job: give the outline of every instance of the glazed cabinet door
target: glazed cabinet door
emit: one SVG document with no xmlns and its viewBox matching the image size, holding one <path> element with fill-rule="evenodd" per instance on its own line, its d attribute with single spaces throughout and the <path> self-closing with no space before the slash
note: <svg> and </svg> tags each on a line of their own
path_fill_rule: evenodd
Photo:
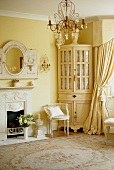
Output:
<svg viewBox="0 0 114 170">
<path fill-rule="evenodd" d="M 74 68 L 75 82 L 74 89 L 75 87 L 74 91 L 88 91 L 92 90 L 92 76 L 91 78 L 92 74 L 92 59 L 91 55 L 92 51 L 91 47 L 77 47 L 76 49 L 75 47 L 74 56 L 75 54 L 74 61 Z"/>
<path fill-rule="evenodd" d="M 74 87 L 74 83 L 73 76 L 74 78 L 73 74 L 74 70 L 73 65 L 74 61 L 73 56 L 72 48 L 66 49 L 67 48 L 63 49 L 65 48 L 59 50 L 58 61 L 58 87 L 59 91 L 65 91 L 69 92 L 73 91 Z"/>
</svg>

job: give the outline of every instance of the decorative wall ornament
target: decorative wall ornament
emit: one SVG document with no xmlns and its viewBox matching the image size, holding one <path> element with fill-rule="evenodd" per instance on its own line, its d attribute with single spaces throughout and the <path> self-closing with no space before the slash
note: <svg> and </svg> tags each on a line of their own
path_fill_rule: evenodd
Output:
<svg viewBox="0 0 114 170">
<path fill-rule="evenodd" d="M 50 66 L 51 66 L 48 59 L 46 55 L 45 56 L 41 58 L 41 71 L 42 71 L 46 72 L 50 70 Z"/>
<path fill-rule="evenodd" d="M 34 137 L 38 137 L 37 138 L 40 136 L 44 135 L 43 128 L 42 130 L 43 120 L 41 120 L 40 115 L 39 113 L 38 116 L 38 117 L 36 121 L 35 122 L 35 127 L 36 125 L 35 129 L 34 133 L 35 131 L 34 136 Z"/>
<path fill-rule="evenodd" d="M 12 93 L 12 98 L 10 94 L 10 97 L 9 95 L 5 93 L 4 95 L 3 93 L 3 97 L 6 99 L 4 100 L 11 100 L 9 101 L 18 100 L 26 100 L 27 94 L 26 93 L 20 94 L 19 92 L 16 92 Z"/>
<path fill-rule="evenodd" d="M 16 112 L 17 111 L 24 110 L 24 102 L 13 102 L 11 103 L 7 103 L 6 106 L 7 111 L 15 111 Z"/>
<path fill-rule="evenodd" d="M 25 46 L 19 42 L 15 41 L 10 41 L 4 45 L 3 48 L 0 48 L 0 79 L 19 79 L 38 78 L 38 71 L 37 54 L 37 50 L 27 50 Z"/>
</svg>

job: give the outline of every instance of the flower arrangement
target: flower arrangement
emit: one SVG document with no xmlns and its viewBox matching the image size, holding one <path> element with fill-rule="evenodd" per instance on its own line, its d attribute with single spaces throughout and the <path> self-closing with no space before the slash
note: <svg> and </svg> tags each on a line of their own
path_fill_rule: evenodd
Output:
<svg viewBox="0 0 114 170">
<path fill-rule="evenodd" d="M 19 80 L 17 79 L 13 79 L 12 82 L 12 84 L 14 87 L 19 85 Z"/>
<path fill-rule="evenodd" d="M 25 115 L 20 115 L 18 118 L 17 116 L 17 120 L 19 120 L 19 124 L 20 126 L 25 128 L 30 126 L 32 123 L 33 122 L 35 122 L 33 115 L 27 114 Z"/>
</svg>

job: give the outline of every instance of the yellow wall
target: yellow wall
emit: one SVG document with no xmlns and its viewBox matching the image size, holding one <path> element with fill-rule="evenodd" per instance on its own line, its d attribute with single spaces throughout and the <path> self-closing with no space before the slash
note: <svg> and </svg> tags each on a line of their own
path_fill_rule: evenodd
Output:
<svg viewBox="0 0 114 170">
<path fill-rule="evenodd" d="M 109 41 L 113 38 L 114 38 L 114 19 L 106 19 L 108 20 L 104 19 L 102 22 L 102 26 L 103 36 L 103 43 L 105 43 Z"/>
<path fill-rule="evenodd" d="M 114 38 L 114 19 L 102 19 L 104 20 L 100 20 L 93 23 L 93 46 L 98 46 L 109 41 L 113 38 Z"/>
<path fill-rule="evenodd" d="M 98 46 L 102 44 L 103 36 L 102 30 L 103 32 L 102 27 L 102 20 L 99 21 L 93 22 L 93 46 Z"/>
<path fill-rule="evenodd" d="M 21 42 L 28 49 L 37 49 L 38 51 L 38 72 L 39 78 L 34 80 L 35 84 L 36 87 L 32 90 L 32 112 L 36 117 L 39 112 L 41 115 L 41 117 L 44 121 L 44 125 L 46 120 L 46 116 L 43 110 L 42 106 L 51 102 L 56 102 L 57 98 L 57 49 L 55 45 L 54 36 L 52 32 L 48 29 L 47 28 L 47 23 L 46 21 L 42 21 L 27 19 L 18 18 L 10 17 L 4 17 L 0 16 L 0 48 L 2 48 L 4 44 L 11 40 L 13 40 Z M 51 65 L 51 68 L 49 72 L 45 73 L 40 71 L 40 61 L 42 56 L 43 58 L 46 53 Z M 12 80 L 0 80 L 0 85 L 5 86 L 9 86 L 11 81 Z M 20 83 L 24 85 L 29 81 L 27 80 L 20 80 Z"/>
<path fill-rule="evenodd" d="M 80 30 L 78 42 L 80 44 L 91 44 L 92 46 L 93 42 L 93 23 L 88 23 L 87 25 L 87 29 L 85 29 L 81 31 Z"/>
<path fill-rule="evenodd" d="M 37 114 L 40 113 L 41 117 L 44 121 L 44 126 L 46 123 L 46 115 L 43 110 L 42 106 L 49 103 L 57 102 L 57 49 L 55 45 L 55 41 L 54 34 L 49 30 L 51 29 L 47 29 L 47 22 L 45 21 L 40 21 L 36 20 L 26 19 L 11 17 L 6 17 L 0 16 L 0 48 L 2 48 L 4 44 L 11 40 L 19 41 L 20 42 L 28 49 L 37 49 L 38 51 L 38 72 L 39 78 L 34 80 L 35 86 L 36 86 L 32 91 L 32 112 L 37 118 Z M 92 32 L 93 28 L 92 27 L 92 23 L 91 23 L 89 24 L 88 25 L 88 29 L 86 30 L 81 31 L 79 38 L 78 43 L 81 43 L 92 44 L 93 39 L 92 38 Z M 51 68 L 49 72 L 45 73 L 46 72 L 41 72 L 40 67 L 40 61 L 42 56 L 43 58 L 45 54 L 46 54 L 48 58 L 51 65 Z M 11 85 L 11 80 L 0 80 L 0 85 L 4 86 L 8 86 Z M 28 81 L 29 80 L 20 80 L 21 85 L 26 85 Z"/>
</svg>

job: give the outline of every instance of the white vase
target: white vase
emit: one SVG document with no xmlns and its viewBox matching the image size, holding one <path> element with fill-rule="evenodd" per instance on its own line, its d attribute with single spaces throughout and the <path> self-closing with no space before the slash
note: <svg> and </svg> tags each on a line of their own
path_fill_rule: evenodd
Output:
<svg viewBox="0 0 114 170">
<path fill-rule="evenodd" d="M 24 138 L 25 140 L 28 139 L 28 127 L 24 128 Z"/>
<path fill-rule="evenodd" d="M 19 82 L 16 82 L 15 85 L 17 87 L 19 87 Z"/>
<path fill-rule="evenodd" d="M 20 86 L 19 85 L 19 82 L 13 82 L 13 86 L 16 87 Z"/>
<path fill-rule="evenodd" d="M 78 44 L 77 41 L 78 41 L 79 33 L 80 32 L 75 32 L 77 33 L 74 33 L 72 44 Z"/>
</svg>

